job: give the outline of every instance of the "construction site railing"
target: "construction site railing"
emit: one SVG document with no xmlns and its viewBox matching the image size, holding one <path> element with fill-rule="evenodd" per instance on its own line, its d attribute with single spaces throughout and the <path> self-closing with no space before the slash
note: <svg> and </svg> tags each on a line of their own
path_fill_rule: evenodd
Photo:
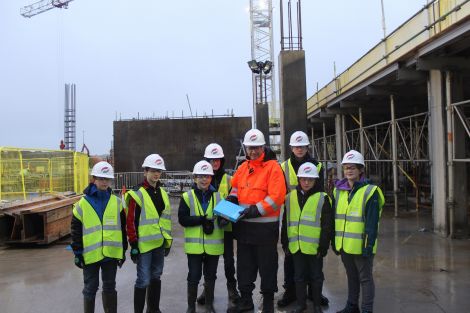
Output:
<svg viewBox="0 0 470 313">
<path fill-rule="evenodd" d="M 89 180 L 89 171 L 88 156 L 79 152 L 64 150 L 34 149 L 7 147 L 0 147 L 0 200 L 14 200 L 21 199 L 25 200 L 33 196 L 51 193 L 72 191 L 77 193 L 81 193 L 87 185 Z"/>
<path fill-rule="evenodd" d="M 164 189 L 171 194 L 179 194 L 190 189 L 193 183 L 192 173 L 188 171 L 164 171 L 160 179 Z M 143 171 L 141 172 L 121 172 L 115 173 L 114 189 L 119 192 L 124 187 L 128 190 L 139 184 L 143 181 L 144 177 Z"/>
</svg>

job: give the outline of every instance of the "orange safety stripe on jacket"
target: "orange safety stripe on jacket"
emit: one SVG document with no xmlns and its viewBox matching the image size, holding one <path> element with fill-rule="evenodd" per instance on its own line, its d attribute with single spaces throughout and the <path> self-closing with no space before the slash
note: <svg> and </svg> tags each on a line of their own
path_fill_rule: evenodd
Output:
<svg viewBox="0 0 470 313">
<path fill-rule="evenodd" d="M 261 157 L 255 160 L 248 160 L 239 167 L 232 178 L 232 189 L 230 195 L 237 197 L 240 205 L 247 207 L 251 205 L 256 205 L 263 218 L 279 216 L 286 192 L 286 189 L 283 172 L 276 160 L 270 160 L 263 162 L 264 152 Z"/>
</svg>

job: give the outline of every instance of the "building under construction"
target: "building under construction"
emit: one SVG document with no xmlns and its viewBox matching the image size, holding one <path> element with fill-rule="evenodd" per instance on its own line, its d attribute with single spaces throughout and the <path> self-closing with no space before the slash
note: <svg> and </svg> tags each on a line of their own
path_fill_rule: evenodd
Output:
<svg viewBox="0 0 470 313">
<path fill-rule="evenodd" d="M 377 180 L 387 192 L 387 202 L 394 206 L 395 216 L 400 215 L 400 209 L 417 210 L 432 208 L 434 231 L 445 236 L 468 236 L 469 224 L 470 99 L 470 1 L 432 1 L 378 44 L 346 70 L 308 99 L 307 108 L 308 127 L 314 140 L 313 153 L 321 160 L 335 165 L 340 178 L 341 170 L 339 162 L 346 151 L 353 149 L 362 152 L 365 156 L 368 175 Z"/>
</svg>

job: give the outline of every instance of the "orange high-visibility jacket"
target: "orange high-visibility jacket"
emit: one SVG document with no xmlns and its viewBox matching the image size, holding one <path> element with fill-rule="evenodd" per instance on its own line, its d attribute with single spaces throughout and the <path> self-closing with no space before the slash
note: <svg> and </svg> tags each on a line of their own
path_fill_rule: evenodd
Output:
<svg viewBox="0 0 470 313">
<path fill-rule="evenodd" d="M 263 153 L 261 157 L 255 160 L 248 160 L 239 167 L 232 178 L 232 187 L 230 195 L 238 198 L 239 205 L 246 207 L 252 205 L 256 205 L 261 215 L 259 218 L 245 219 L 242 221 L 251 222 L 273 222 L 278 221 L 280 212 L 286 193 L 286 189 L 283 171 L 276 160 L 264 160 L 265 154 Z"/>
</svg>

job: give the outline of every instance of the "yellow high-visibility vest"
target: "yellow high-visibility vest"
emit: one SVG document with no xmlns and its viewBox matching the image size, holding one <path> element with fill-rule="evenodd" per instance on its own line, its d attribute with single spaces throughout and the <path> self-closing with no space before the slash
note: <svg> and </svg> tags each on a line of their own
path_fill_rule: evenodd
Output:
<svg viewBox="0 0 470 313">
<path fill-rule="evenodd" d="M 319 245 L 321 230 L 321 213 L 324 203 L 325 195 L 331 204 L 331 199 L 323 192 L 317 192 L 309 197 L 301 211 L 298 201 L 298 194 L 297 190 L 293 190 L 286 197 L 285 203 L 286 207 L 287 232 L 289 243 L 289 251 L 293 254 L 300 250 L 303 254 L 316 255 Z"/>
<path fill-rule="evenodd" d="M 377 189 L 379 198 L 380 217 L 385 200 L 382 191 L 378 186 L 372 185 L 365 185 L 357 190 L 349 204 L 348 201 L 349 192 L 345 190 L 334 189 L 335 207 L 335 247 L 338 251 L 342 248 L 346 253 L 360 255 L 366 243 L 364 236 L 364 229 L 365 225 L 364 220 L 364 211 L 367 203 Z M 377 248 L 377 239 L 373 248 L 373 252 L 375 255 Z"/>
<path fill-rule="evenodd" d="M 284 172 L 284 173 L 287 189 L 291 191 L 296 189 L 297 184 L 298 186 L 298 181 L 297 174 L 294 169 L 291 163 L 291 159 L 289 158 L 288 160 L 284 161 L 281 165 L 281 167 Z M 318 172 L 319 174 L 322 168 L 322 163 L 319 162 L 316 166 Z"/>
<path fill-rule="evenodd" d="M 153 202 L 144 187 L 140 187 L 137 191 L 131 190 L 126 193 L 126 201 L 128 204 L 131 196 L 141 209 L 138 230 L 138 247 L 140 252 L 144 253 L 159 247 L 165 244 L 165 248 L 170 248 L 172 243 L 171 230 L 171 208 L 169 199 L 167 193 L 161 187 L 160 189 L 163 201 L 165 206 L 160 217 Z"/>
<path fill-rule="evenodd" d="M 231 182 L 232 176 L 228 175 L 229 174 L 224 174 L 219 185 L 218 190 L 219 193 L 221 198 L 224 199 L 227 197 L 229 192 L 231 188 Z M 226 231 L 232 231 L 232 224 L 230 223 L 223 229 Z"/>
<path fill-rule="evenodd" d="M 224 252 L 224 233 L 223 229 L 219 227 L 218 223 L 214 219 L 214 230 L 212 234 L 208 235 L 203 232 L 202 225 L 193 226 L 184 228 L 185 245 L 184 243 L 185 254 L 200 254 L 205 253 L 211 255 L 222 255 Z M 183 193 L 183 198 L 190 210 L 190 216 L 204 216 L 204 212 L 194 190 Z M 208 219 L 214 218 L 213 209 L 220 200 L 220 194 L 216 191 L 211 198 L 210 202 L 205 214 L 206 214 Z"/>
<path fill-rule="evenodd" d="M 107 257 L 118 259 L 122 259 L 123 253 L 121 222 L 120 214 L 122 210 L 121 202 L 118 197 L 111 195 L 104 212 L 102 222 L 91 204 L 83 197 L 74 205 L 73 214 L 76 218 L 82 222 L 83 255 L 84 261 L 86 265 L 98 262 Z"/>
</svg>

